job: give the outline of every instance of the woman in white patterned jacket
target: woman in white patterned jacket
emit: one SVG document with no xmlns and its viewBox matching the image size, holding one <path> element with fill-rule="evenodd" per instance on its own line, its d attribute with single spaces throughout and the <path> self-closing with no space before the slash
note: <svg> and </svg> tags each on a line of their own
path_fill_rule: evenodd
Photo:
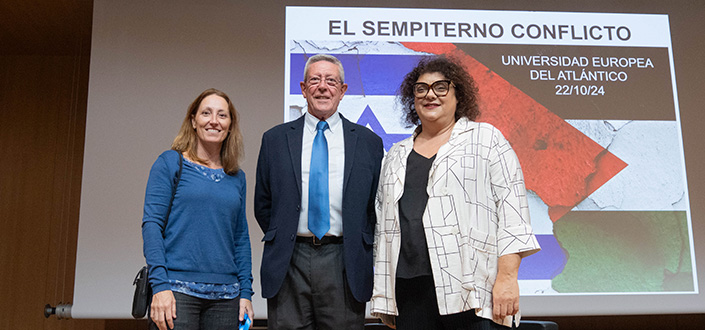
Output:
<svg viewBox="0 0 705 330">
<path fill-rule="evenodd" d="M 409 125 L 418 125 L 412 137 L 395 144 L 384 158 L 377 197 L 377 224 L 375 238 L 375 270 L 371 312 L 389 326 L 401 329 L 503 329 L 511 326 L 519 311 L 519 291 L 517 273 L 522 258 L 538 251 L 539 246 L 531 228 L 523 175 L 516 155 L 499 130 L 489 124 L 472 121 L 478 116 L 477 89 L 471 76 L 454 60 L 440 56 L 422 60 L 405 78 L 400 88 L 400 99 Z"/>
</svg>

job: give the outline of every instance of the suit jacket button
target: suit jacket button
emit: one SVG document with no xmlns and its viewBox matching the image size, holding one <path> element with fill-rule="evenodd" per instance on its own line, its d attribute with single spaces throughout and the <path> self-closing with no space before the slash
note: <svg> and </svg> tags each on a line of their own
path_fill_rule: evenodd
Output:
<svg viewBox="0 0 705 330">
<path fill-rule="evenodd" d="M 296 235 L 294 234 L 292 234 L 290 238 L 290 240 L 294 241 L 293 240 L 295 239 Z"/>
<path fill-rule="evenodd" d="M 301 210 L 301 206 L 299 204 L 298 206 L 297 204 L 296 209 L 297 212 Z"/>
</svg>

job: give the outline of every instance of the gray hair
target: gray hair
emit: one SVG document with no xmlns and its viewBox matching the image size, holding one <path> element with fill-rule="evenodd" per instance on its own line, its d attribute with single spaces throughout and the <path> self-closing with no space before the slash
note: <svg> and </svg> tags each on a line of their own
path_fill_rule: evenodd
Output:
<svg viewBox="0 0 705 330">
<path fill-rule="evenodd" d="M 341 61 L 334 56 L 326 54 L 319 54 L 309 57 L 305 65 L 304 72 L 304 76 L 303 78 L 305 82 L 307 77 L 309 65 L 321 61 L 327 61 L 334 64 L 338 66 L 339 74 L 341 83 L 345 83 L 344 70 Z"/>
</svg>

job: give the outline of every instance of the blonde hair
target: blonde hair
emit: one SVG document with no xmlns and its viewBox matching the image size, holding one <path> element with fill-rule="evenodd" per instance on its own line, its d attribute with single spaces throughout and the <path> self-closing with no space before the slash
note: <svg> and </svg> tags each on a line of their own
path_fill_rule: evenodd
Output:
<svg viewBox="0 0 705 330">
<path fill-rule="evenodd" d="M 211 95 L 216 95 L 222 97 L 227 103 L 231 121 L 229 132 L 222 145 L 220 153 L 222 166 L 225 172 L 230 175 L 237 173 L 240 168 L 239 162 L 243 155 L 244 149 L 243 140 L 239 125 L 239 117 L 229 97 L 223 92 L 214 88 L 210 88 L 201 93 L 191 104 L 188 109 L 180 130 L 172 144 L 171 149 L 184 153 L 192 160 L 203 163 L 206 163 L 197 156 L 197 135 L 192 125 L 191 121 L 195 116 L 203 99 Z"/>
</svg>

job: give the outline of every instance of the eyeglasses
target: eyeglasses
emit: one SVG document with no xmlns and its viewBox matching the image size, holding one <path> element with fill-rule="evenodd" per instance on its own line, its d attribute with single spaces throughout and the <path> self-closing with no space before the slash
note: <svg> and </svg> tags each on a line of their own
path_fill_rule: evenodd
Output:
<svg viewBox="0 0 705 330">
<path fill-rule="evenodd" d="M 339 83 L 340 84 L 343 83 L 338 80 L 334 78 L 330 77 L 323 79 L 328 86 L 333 87 L 337 87 Z M 320 77 L 312 77 L 308 79 L 308 84 L 311 86 L 316 86 L 320 84 L 322 80 Z"/>
<path fill-rule="evenodd" d="M 418 82 L 413 85 L 413 90 L 415 97 L 420 98 L 426 97 L 429 91 L 433 90 L 434 94 L 439 97 L 446 96 L 449 92 L 451 86 L 456 86 L 449 80 L 441 80 L 433 82 L 431 85 L 422 82 Z"/>
</svg>

